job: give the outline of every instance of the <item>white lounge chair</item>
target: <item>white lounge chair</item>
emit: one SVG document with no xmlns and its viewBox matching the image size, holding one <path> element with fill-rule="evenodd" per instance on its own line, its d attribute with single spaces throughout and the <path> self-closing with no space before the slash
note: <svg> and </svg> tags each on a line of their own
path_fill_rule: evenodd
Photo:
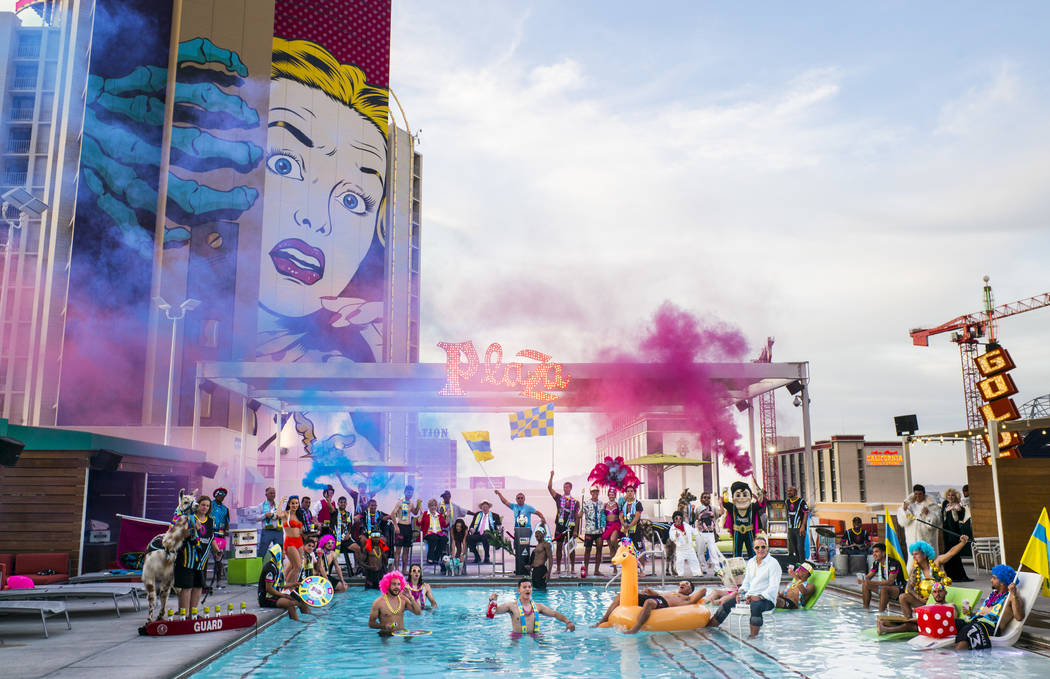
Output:
<svg viewBox="0 0 1050 679">
<path fill-rule="evenodd" d="M 71 626 L 66 603 L 57 601 L 0 601 L 0 614 L 39 613 L 44 630 L 45 638 L 49 637 L 46 625 L 46 618 L 56 615 L 64 614 L 67 625 L 67 630 L 71 630 Z"/>
<path fill-rule="evenodd" d="M 1040 593 L 1042 584 L 1042 576 L 1036 573 L 1018 572 L 1017 591 L 1024 604 L 1024 616 L 1022 620 L 1011 620 L 1004 629 L 1000 630 L 998 624 L 992 636 L 991 641 L 993 647 L 1010 647 L 1016 644 L 1023 630 L 1024 625 Z M 955 641 L 954 637 L 943 639 L 936 639 L 920 635 L 911 639 L 907 643 L 912 647 L 918 650 L 930 650 L 946 648 L 954 645 Z M 975 609 L 979 606 L 981 602 L 974 602 Z"/>
<path fill-rule="evenodd" d="M 118 618 L 120 613 L 118 598 L 131 597 L 136 611 L 141 609 L 139 598 L 140 594 L 144 594 L 144 589 L 140 583 L 84 583 L 76 584 L 43 585 L 27 589 L 14 589 L 0 591 L 0 602 L 45 599 L 94 598 L 112 598 Z"/>
</svg>

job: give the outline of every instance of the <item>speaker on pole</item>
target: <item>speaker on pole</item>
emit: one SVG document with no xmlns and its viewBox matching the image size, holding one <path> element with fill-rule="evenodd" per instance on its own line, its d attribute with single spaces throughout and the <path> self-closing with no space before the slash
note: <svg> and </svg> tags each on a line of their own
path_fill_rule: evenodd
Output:
<svg viewBox="0 0 1050 679">
<path fill-rule="evenodd" d="M 218 469 L 218 465 L 210 462 L 203 462 L 200 466 L 199 470 L 202 477 L 210 479 L 214 478 Z"/>
<path fill-rule="evenodd" d="M 16 465 L 19 459 L 21 453 L 25 447 L 24 443 L 16 439 L 5 437 L 0 437 L 0 466 L 12 467 Z"/>
</svg>

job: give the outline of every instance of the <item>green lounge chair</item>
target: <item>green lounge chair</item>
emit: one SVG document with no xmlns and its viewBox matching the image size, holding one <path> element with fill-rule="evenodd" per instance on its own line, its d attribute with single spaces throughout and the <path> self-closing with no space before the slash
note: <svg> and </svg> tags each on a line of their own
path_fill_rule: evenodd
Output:
<svg viewBox="0 0 1050 679">
<path fill-rule="evenodd" d="M 817 570 L 810 574 L 807 582 L 814 585 L 814 592 L 808 597 L 804 606 L 799 609 L 775 609 L 779 611 L 798 610 L 811 610 L 824 591 L 828 583 L 834 578 L 835 572 L 833 567 L 826 571 Z"/>
</svg>

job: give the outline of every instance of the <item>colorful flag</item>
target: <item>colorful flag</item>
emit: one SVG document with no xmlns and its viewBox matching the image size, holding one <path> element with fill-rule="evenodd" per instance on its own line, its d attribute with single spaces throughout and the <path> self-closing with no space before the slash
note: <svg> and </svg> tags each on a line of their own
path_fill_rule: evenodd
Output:
<svg viewBox="0 0 1050 679">
<path fill-rule="evenodd" d="M 552 402 L 539 407 L 514 413 L 509 416 L 510 422 L 510 436 L 512 440 L 516 438 L 538 436 L 552 436 L 554 432 L 554 407 Z"/>
<path fill-rule="evenodd" d="M 494 458 L 491 448 L 490 436 L 488 431 L 472 431 L 468 432 L 461 432 L 474 456 L 478 462 L 482 462 L 490 460 Z"/>
<path fill-rule="evenodd" d="M 902 568 L 907 568 L 908 561 L 904 557 L 898 535 L 894 527 L 893 520 L 888 510 L 884 508 L 885 516 L 885 536 L 884 541 L 887 547 L 887 555 L 898 560 Z"/>
<path fill-rule="evenodd" d="M 1050 597 L 1050 543 L 1048 543 L 1048 535 L 1050 535 L 1050 520 L 1045 506 L 1042 510 L 1032 535 L 1020 560 L 1021 565 L 1027 566 L 1035 572 L 1043 576 L 1042 594 Z"/>
</svg>

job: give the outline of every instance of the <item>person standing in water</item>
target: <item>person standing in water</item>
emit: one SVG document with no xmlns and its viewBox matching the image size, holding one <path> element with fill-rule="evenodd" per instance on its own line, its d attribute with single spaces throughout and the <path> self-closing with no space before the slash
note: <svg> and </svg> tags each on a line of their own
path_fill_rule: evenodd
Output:
<svg viewBox="0 0 1050 679">
<path fill-rule="evenodd" d="M 518 582 L 516 599 L 502 604 L 497 603 L 498 593 L 491 594 L 486 616 L 493 620 L 497 614 L 510 613 L 512 637 L 516 637 L 527 634 L 532 635 L 537 633 L 537 614 L 552 617 L 565 624 L 568 631 L 575 631 L 575 624 L 561 613 L 542 604 L 531 600 L 532 584 L 529 579 L 523 578 Z"/>
<path fill-rule="evenodd" d="M 405 578 L 401 572 L 396 570 L 388 573 L 381 580 L 379 586 L 382 593 L 373 603 L 369 615 L 369 627 L 379 630 L 380 636 L 389 636 L 396 632 L 404 629 L 404 612 L 406 608 L 417 615 L 421 615 L 422 610 L 418 602 L 409 594 L 405 590 Z"/>
</svg>

